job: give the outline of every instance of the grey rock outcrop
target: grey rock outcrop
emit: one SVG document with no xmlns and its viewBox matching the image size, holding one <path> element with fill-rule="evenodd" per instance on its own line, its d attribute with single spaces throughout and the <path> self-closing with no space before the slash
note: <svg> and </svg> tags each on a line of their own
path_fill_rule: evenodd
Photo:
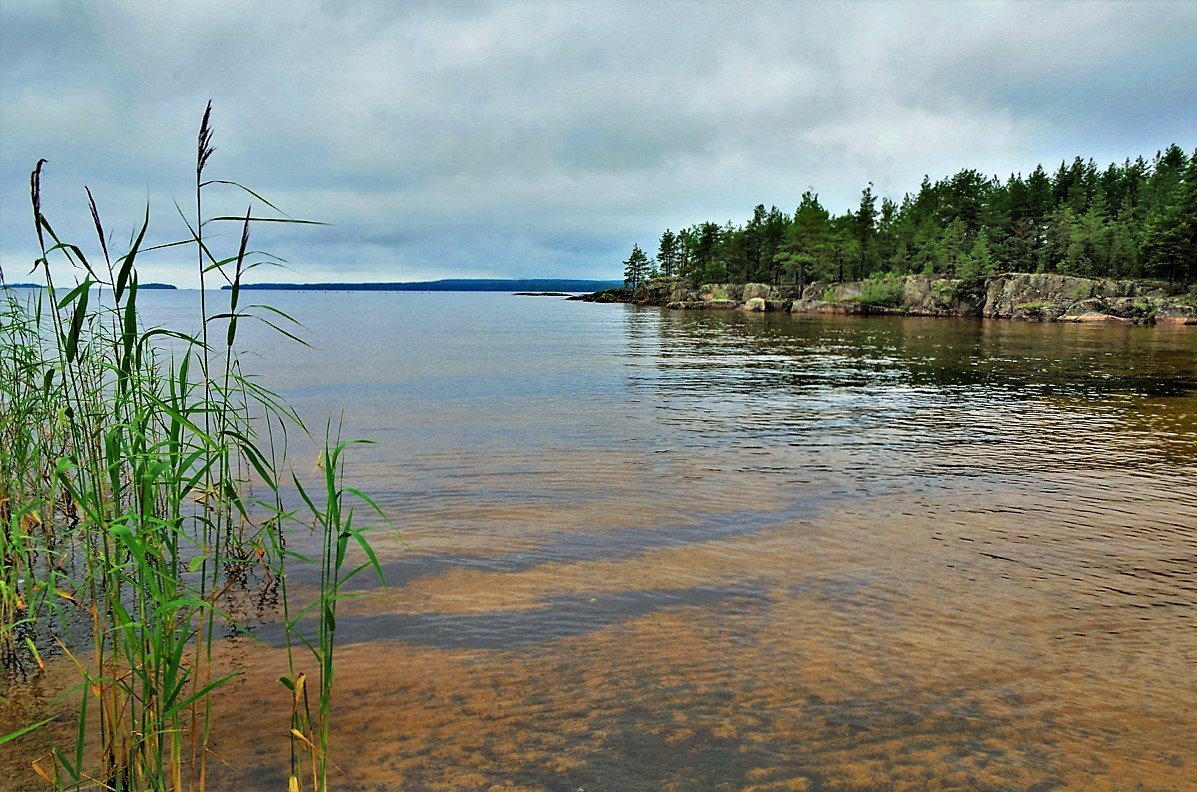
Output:
<svg viewBox="0 0 1197 792">
<path fill-rule="evenodd" d="M 1006 273 L 987 278 L 960 279 L 926 275 L 895 276 L 843 283 L 816 281 L 801 287 L 790 285 L 711 283 L 694 287 L 684 278 L 658 278 L 644 284 L 625 301 L 685 310 L 725 310 L 738 307 L 750 312 L 828 313 L 862 315 L 893 314 L 898 315 L 1003 318 L 1028 321 L 1197 324 L 1197 292 L 1184 292 L 1158 282 L 1085 278 L 1043 273 Z"/>
</svg>

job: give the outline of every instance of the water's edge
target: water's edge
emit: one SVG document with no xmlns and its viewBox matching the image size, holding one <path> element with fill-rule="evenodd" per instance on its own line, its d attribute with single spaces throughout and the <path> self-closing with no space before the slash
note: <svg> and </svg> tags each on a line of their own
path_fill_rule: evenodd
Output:
<svg viewBox="0 0 1197 792">
<path fill-rule="evenodd" d="M 707 284 L 695 287 L 683 278 L 661 278 L 648 281 L 634 290 L 615 289 L 576 298 L 592 302 L 627 302 L 678 309 L 738 309 L 761 312 L 996 318 L 1030 321 L 1197 325 L 1197 293 L 1166 282 L 1082 278 L 1051 274 L 1008 273 L 985 278 L 964 279 L 926 275 L 908 275 L 841 283 L 818 281 L 806 285 L 732 284 Z"/>
</svg>

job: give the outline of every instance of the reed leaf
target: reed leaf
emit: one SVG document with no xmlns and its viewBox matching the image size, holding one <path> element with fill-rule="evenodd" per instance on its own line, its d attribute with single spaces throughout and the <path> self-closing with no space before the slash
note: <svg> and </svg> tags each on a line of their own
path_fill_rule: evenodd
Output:
<svg viewBox="0 0 1197 792">
<path fill-rule="evenodd" d="M 307 778 L 315 792 L 327 790 L 337 608 L 345 581 L 370 568 L 382 579 L 381 565 L 345 498 L 359 500 L 389 526 L 376 502 L 344 482 L 344 453 L 354 443 L 333 441 L 326 429 L 322 486 L 306 486 L 288 462 L 285 447 L 290 430 L 308 434 L 303 420 L 281 396 L 244 373 L 235 350 L 241 320 L 254 319 L 304 346 L 295 317 L 268 304 L 241 305 L 243 275 L 259 263 L 249 257 L 277 258 L 249 248 L 253 223 L 324 224 L 314 221 L 252 215 L 204 217 L 202 192 L 209 187 L 234 187 L 280 215 L 282 210 L 256 192 L 232 180 L 204 178 L 213 153 L 212 108 L 208 102 L 197 134 L 195 215 L 175 205 L 187 233 L 178 241 L 146 246 L 151 216 L 149 205 L 130 237 L 128 253 L 113 259 L 95 196 L 86 188 L 87 203 L 107 274 L 98 274 L 80 246 L 60 238 L 42 210 L 43 159 L 30 173 L 30 197 L 47 293 L 23 305 L 7 294 L 0 312 L 0 589 L 0 657 L 41 668 L 46 650 L 68 656 L 79 674 L 73 741 L 59 746 L 47 732 L 52 772 L 33 762 L 34 772 L 58 788 L 203 790 L 207 783 L 213 697 L 240 671 L 217 673 L 215 657 L 222 632 L 240 629 L 243 616 L 233 597 L 252 561 L 278 588 L 288 643 L 287 685 L 292 691 L 289 787 Z M 207 291 L 201 291 L 198 335 L 167 327 L 143 328 L 139 266 L 147 253 L 193 245 L 201 286 L 210 275 L 231 285 L 227 307 L 209 311 Z M 310 563 L 319 568 L 321 586 L 313 602 L 295 609 L 286 594 L 287 563 Z M 235 219 L 242 225 L 234 254 L 218 255 L 204 231 L 210 223 Z M 304 526 L 318 532 L 320 553 L 287 548 L 285 534 Z M 34 711 L 25 725 L 0 737 L 2 745 L 47 728 L 56 719 Z M 305 672 L 296 667 L 295 648 L 305 650 L 320 670 L 310 706 Z M 207 336 L 210 324 L 227 321 L 222 348 Z M 95 285 L 112 286 L 112 298 L 90 296 Z M 351 545 L 365 555 L 364 563 L 351 563 Z M 300 628 L 309 620 L 316 624 L 311 638 Z M 269 497 L 250 497 L 261 486 Z"/>
</svg>

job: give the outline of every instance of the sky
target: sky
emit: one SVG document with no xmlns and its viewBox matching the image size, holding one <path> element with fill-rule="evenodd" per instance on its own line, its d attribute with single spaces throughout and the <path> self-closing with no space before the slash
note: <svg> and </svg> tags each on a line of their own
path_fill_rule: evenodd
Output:
<svg viewBox="0 0 1197 792">
<path fill-rule="evenodd" d="M 834 213 L 853 209 L 866 183 L 893 199 L 967 167 L 1004 178 L 1079 155 L 1105 164 L 1156 152 L 1172 143 L 1197 149 L 1197 3 L 1042 3 L 392 2 L 385 0 L 187 1 L 0 0 L 0 266 L 9 282 L 25 281 L 38 250 L 29 203 L 29 172 L 44 157 L 43 211 L 60 235 L 100 258 L 83 188 L 92 188 L 114 253 L 126 250 L 149 205 L 152 244 L 185 238 L 194 207 L 195 141 L 204 105 L 212 100 L 215 152 L 204 175 L 247 185 L 293 217 L 324 221 L 326 226 L 261 224 L 250 243 L 287 261 L 252 273 L 256 281 L 392 281 L 463 277 L 619 278 L 633 242 L 654 253 L 661 232 L 709 220 L 743 222 L 758 202 L 792 212 L 808 188 Z M 170 247 L 142 257 L 140 279 L 194 287 L 199 279 L 192 255 Z M 215 185 L 204 192 L 207 210 L 244 214 L 250 197 L 236 188 Z M 217 254 L 234 254 L 240 233 L 228 223 L 207 225 Z"/>
</svg>

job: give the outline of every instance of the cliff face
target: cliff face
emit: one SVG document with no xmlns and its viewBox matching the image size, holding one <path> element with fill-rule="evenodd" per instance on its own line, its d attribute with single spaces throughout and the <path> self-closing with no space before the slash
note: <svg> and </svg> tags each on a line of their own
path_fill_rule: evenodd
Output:
<svg viewBox="0 0 1197 792">
<path fill-rule="evenodd" d="M 682 278 L 650 280 L 628 297 L 633 302 L 676 309 L 733 309 L 805 313 L 878 314 L 1003 318 L 1031 321 L 1166 323 L 1197 325 L 1197 292 L 1169 289 L 1164 283 L 1082 278 L 1053 274 L 1009 273 L 986 279 L 958 279 L 916 275 L 843 283 L 816 282 L 803 287 L 760 284 L 704 284 L 695 289 Z"/>
</svg>

